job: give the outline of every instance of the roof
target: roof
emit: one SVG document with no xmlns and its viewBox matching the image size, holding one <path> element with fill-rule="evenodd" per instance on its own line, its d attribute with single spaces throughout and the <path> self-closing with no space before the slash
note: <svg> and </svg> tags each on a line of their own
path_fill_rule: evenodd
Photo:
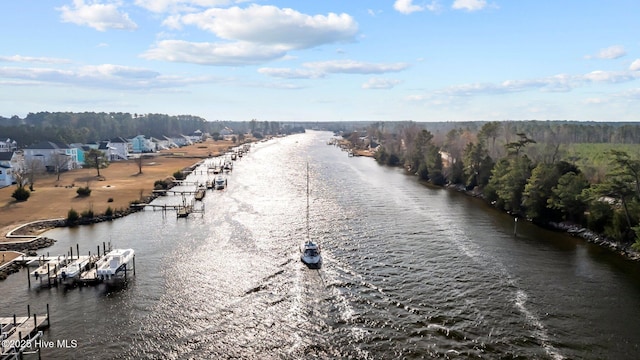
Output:
<svg viewBox="0 0 640 360">
<path fill-rule="evenodd" d="M 7 161 L 11 160 L 14 154 L 15 153 L 11 151 L 9 152 L 0 152 L 0 161 Z"/>
<path fill-rule="evenodd" d="M 67 149 L 70 147 L 69 146 L 65 144 L 52 142 L 48 141 L 44 141 L 29 146 L 25 149 Z"/>
<path fill-rule="evenodd" d="M 109 142 L 114 143 L 127 143 L 129 142 L 125 139 L 121 137 L 115 137 L 111 139 L 110 138 Z"/>
</svg>

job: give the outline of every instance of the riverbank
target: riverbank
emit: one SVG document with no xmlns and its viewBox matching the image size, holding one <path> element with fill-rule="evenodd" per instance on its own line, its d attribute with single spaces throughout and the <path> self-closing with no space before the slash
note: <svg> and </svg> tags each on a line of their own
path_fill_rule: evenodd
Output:
<svg viewBox="0 0 640 360">
<path fill-rule="evenodd" d="M 622 244 L 612 240 L 602 234 L 599 234 L 573 223 L 567 222 L 550 222 L 545 226 L 551 230 L 563 232 L 575 237 L 579 237 L 587 242 L 592 243 L 616 253 L 625 258 L 635 261 L 640 261 L 640 252 L 633 250 L 630 244 Z M 476 189 L 472 190 L 467 190 L 461 186 L 444 186 L 448 189 L 454 190 L 465 193 L 466 195 L 482 199 L 484 201 L 482 192 Z"/>
<path fill-rule="evenodd" d="M 101 170 L 98 178 L 96 169 L 79 169 L 61 173 L 59 178 L 54 174 L 44 174 L 35 179 L 34 190 L 27 201 L 17 202 L 11 196 L 16 187 L 11 186 L 0 189 L 0 243 L 15 241 L 6 235 L 8 232 L 24 224 L 40 220 L 66 218 L 71 208 L 80 214 L 91 211 L 96 216 L 104 215 L 108 208 L 117 213 L 127 213 L 131 202 L 144 202 L 153 196 L 154 183 L 172 176 L 174 172 L 183 170 L 208 157 L 222 154 L 235 145 L 230 141 L 219 141 L 207 140 L 205 142 L 157 153 L 144 158 L 141 173 L 135 160 L 113 162 L 106 168 Z M 26 235 L 37 236 L 51 227 L 31 227 Z M 80 197 L 76 192 L 78 188 L 87 186 L 92 190 L 90 196 Z"/>
</svg>

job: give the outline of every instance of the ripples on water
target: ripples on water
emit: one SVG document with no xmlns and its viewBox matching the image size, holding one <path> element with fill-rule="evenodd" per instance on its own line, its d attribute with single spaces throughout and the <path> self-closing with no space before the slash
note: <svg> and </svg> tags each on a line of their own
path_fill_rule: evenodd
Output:
<svg viewBox="0 0 640 360">
<path fill-rule="evenodd" d="M 581 358 L 623 358 L 638 346 L 639 323 L 629 321 L 626 312 L 639 309 L 638 282 L 605 268 L 566 240 L 544 242 L 537 238 L 550 236 L 522 225 L 522 234 L 514 239 L 509 217 L 489 211 L 477 202 L 450 192 L 425 187 L 399 170 L 380 167 L 372 159 L 352 158 L 325 144 L 330 134 L 313 132 L 257 144 L 247 156 L 237 162 L 225 191 L 210 191 L 205 198 L 205 214 L 182 219 L 147 210 L 112 223 L 74 229 L 55 229 L 47 235 L 60 240 L 50 251 L 64 251 L 79 242 L 84 250 L 106 241 L 136 249 L 138 270 L 135 280 L 125 289 L 109 292 L 100 287 L 83 289 L 28 291 L 16 275 L 0 286 L 21 298 L 13 306 L 52 304 L 53 327 L 45 334 L 50 339 L 77 339 L 81 350 L 56 349 L 44 352 L 51 357 L 182 359 L 224 358 L 261 359 L 351 358 L 360 359 L 419 358 L 544 359 Z M 311 236 L 324 246 L 324 268 L 319 271 L 306 269 L 299 260 L 299 248 L 304 240 L 306 228 L 306 162 L 311 168 Z M 603 287 L 620 295 L 623 307 L 614 313 L 595 298 L 606 296 Z M 598 330 L 599 323 L 627 343 L 621 348 Z M 180 204 L 179 195 L 157 199 L 157 203 Z M 204 181 L 206 176 L 195 174 L 188 179 Z M 624 330 L 614 329 L 625 318 Z M 581 298 L 585 292 L 597 300 Z M 632 278 L 640 272 L 632 267 Z"/>
</svg>

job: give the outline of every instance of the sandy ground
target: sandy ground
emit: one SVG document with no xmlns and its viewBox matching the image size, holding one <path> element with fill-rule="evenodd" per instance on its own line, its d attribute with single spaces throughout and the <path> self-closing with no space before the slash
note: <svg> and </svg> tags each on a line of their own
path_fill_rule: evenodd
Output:
<svg viewBox="0 0 640 360">
<path fill-rule="evenodd" d="M 80 169 L 61 173 L 59 181 L 56 174 L 41 175 L 35 182 L 34 191 L 26 202 L 17 202 L 11 196 L 16 187 L 11 186 L 0 189 L 0 241 L 6 241 L 5 234 L 17 226 L 33 221 L 60 218 L 66 218 L 69 210 L 73 209 L 80 213 L 90 209 L 97 215 L 103 214 L 109 206 L 114 210 L 129 208 L 130 202 L 151 195 L 155 180 L 162 180 L 172 175 L 174 172 L 190 166 L 207 157 L 221 154 L 234 145 L 231 141 L 208 141 L 169 151 L 163 151 L 152 158 L 144 159 L 141 175 L 135 160 L 112 162 L 107 168 L 99 170 L 103 180 L 98 180 L 96 169 Z M 89 197 L 77 197 L 76 188 L 88 186 L 92 191 Z"/>
</svg>

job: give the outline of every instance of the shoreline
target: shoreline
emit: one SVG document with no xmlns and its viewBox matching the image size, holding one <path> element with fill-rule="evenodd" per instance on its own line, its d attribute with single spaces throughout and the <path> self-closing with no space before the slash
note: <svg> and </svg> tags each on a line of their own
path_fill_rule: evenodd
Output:
<svg viewBox="0 0 640 360">
<path fill-rule="evenodd" d="M 101 184 L 102 180 L 94 176 L 96 169 L 76 169 L 60 174 L 59 181 L 55 175 L 49 174 L 35 182 L 33 196 L 23 203 L 8 199 L 15 187 L 11 186 L 0 189 L 0 195 L 6 199 L 0 199 L 0 214 L 5 222 L 0 224 L 0 256 L 7 258 L 15 252 L 23 253 L 27 255 L 37 255 L 36 251 L 52 245 L 56 240 L 41 236 L 46 231 L 58 227 L 77 226 L 115 220 L 141 210 L 142 207 L 131 206 L 132 204 L 149 203 L 160 196 L 154 192 L 157 181 L 173 180 L 172 174 L 179 171 L 185 173 L 190 172 L 205 159 L 222 155 L 234 147 L 242 144 L 225 141 L 208 140 L 202 143 L 198 143 L 180 148 L 179 155 L 174 150 L 154 154 L 144 166 L 140 174 L 132 174 L 132 168 L 139 169 L 132 161 L 113 162 L 106 168 L 100 171 L 106 185 L 98 187 L 91 186 L 92 194 L 84 199 L 75 195 L 75 181 L 84 181 L 88 184 Z M 69 205 L 80 214 L 83 205 L 96 214 L 90 217 L 81 217 L 75 224 L 68 224 L 64 215 Z M 1 264 L 0 281 L 17 270 L 11 265 L 13 259 Z M 99 207 L 98 202 L 102 202 L 101 208 L 113 211 L 108 216 Z"/>
</svg>

